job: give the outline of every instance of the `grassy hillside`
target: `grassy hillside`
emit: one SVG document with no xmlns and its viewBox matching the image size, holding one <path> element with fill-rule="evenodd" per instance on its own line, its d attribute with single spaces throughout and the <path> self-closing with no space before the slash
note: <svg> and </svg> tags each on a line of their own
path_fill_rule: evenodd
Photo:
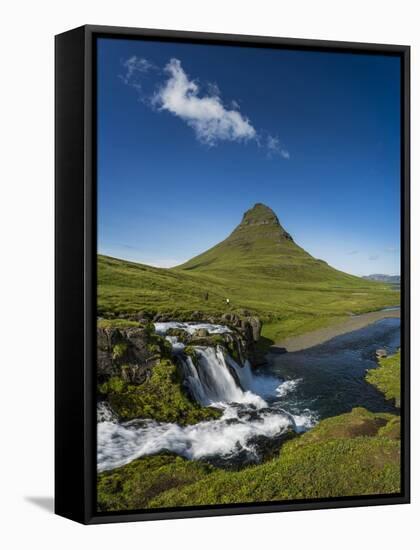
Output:
<svg viewBox="0 0 420 550">
<path fill-rule="evenodd" d="M 221 470 L 201 462 L 189 461 L 170 455 L 159 455 L 141 458 L 125 466 L 99 475 L 98 482 L 98 503 L 101 511 L 179 506 L 188 506 L 311 498 L 397 493 L 400 489 L 400 466 L 399 417 L 384 413 L 372 413 L 362 408 L 356 408 L 350 413 L 321 421 L 314 429 L 284 444 L 278 456 L 261 465 L 251 466 L 236 472 Z"/>
<path fill-rule="evenodd" d="M 273 211 L 261 204 L 257 204 L 245 214 L 241 223 L 228 238 L 209 250 L 178 267 L 169 269 L 157 268 L 102 256 L 98 256 L 98 307 L 101 315 L 147 311 L 152 313 L 163 312 L 182 318 L 197 310 L 210 314 L 218 314 L 233 310 L 247 310 L 260 316 L 265 322 L 264 330 L 266 338 L 279 339 L 304 332 L 332 323 L 345 316 L 374 310 L 399 303 L 399 293 L 386 284 L 370 281 L 343 273 L 312 257 L 294 242 L 291 236 L 283 229 Z M 226 298 L 230 299 L 230 305 L 226 306 Z"/>
</svg>

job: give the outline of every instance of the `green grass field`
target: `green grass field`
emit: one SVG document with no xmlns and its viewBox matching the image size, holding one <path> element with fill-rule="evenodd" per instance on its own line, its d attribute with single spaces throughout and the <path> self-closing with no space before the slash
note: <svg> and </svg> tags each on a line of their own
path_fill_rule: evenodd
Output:
<svg viewBox="0 0 420 550">
<path fill-rule="evenodd" d="M 209 273 L 178 268 L 170 269 L 157 268 L 102 256 L 98 256 L 98 309 L 100 315 L 143 312 L 154 314 L 158 312 L 168 314 L 174 318 L 187 320 L 193 311 L 217 315 L 231 311 L 246 310 L 261 317 L 264 322 L 263 335 L 275 342 L 287 336 L 303 333 L 338 321 L 350 314 L 356 314 L 376 310 L 399 303 L 399 294 L 388 285 L 369 281 L 339 273 L 331 280 L 322 280 L 322 273 L 318 281 L 296 282 L 285 280 L 282 275 L 268 276 L 260 272 L 238 267 L 233 273 L 228 270 Z M 228 296 L 230 303 L 228 307 L 225 301 Z"/>
</svg>

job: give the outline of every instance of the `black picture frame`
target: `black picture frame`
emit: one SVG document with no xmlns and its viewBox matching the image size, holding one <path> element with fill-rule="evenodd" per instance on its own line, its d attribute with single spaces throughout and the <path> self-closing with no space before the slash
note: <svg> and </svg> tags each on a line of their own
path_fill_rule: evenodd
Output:
<svg viewBox="0 0 420 550">
<path fill-rule="evenodd" d="M 220 34 L 86 25 L 55 36 L 55 115 L 56 119 L 55 180 L 55 258 L 55 513 L 65 517 L 86 524 L 241 514 L 410 503 L 410 188 L 410 46 Z M 401 413 L 402 417 L 401 494 L 311 500 L 179 508 L 116 513 L 96 513 L 96 409 L 95 405 L 96 323 L 96 87 L 96 39 L 100 37 L 115 37 L 135 39 L 275 48 L 399 56 L 401 60 L 401 312 L 402 392 Z"/>
</svg>

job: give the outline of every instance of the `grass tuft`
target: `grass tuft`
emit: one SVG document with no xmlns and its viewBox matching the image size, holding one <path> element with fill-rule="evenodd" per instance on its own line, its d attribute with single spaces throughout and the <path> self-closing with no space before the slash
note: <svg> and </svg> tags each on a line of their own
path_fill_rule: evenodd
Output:
<svg viewBox="0 0 420 550">
<path fill-rule="evenodd" d="M 401 357 L 400 350 L 396 354 L 379 360 L 379 367 L 369 370 L 366 375 L 366 380 L 374 386 L 385 395 L 386 399 L 393 400 L 398 408 L 400 406 L 401 392 L 401 368 L 400 370 Z"/>
</svg>

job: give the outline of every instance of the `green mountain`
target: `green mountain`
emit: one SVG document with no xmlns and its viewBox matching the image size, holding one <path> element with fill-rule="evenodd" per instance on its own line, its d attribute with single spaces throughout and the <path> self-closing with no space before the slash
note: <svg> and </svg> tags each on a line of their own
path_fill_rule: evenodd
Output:
<svg viewBox="0 0 420 550">
<path fill-rule="evenodd" d="M 358 278 L 338 271 L 329 266 L 325 261 L 316 259 L 295 243 L 291 235 L 285 231 L 272 209 L 262 203 L 257 203 L 243 215 L 242 221 L 226 239 L 215 246 L 178 267 L 178 269 L 217 275 L 229 278 L 233 277 L 240 271 L 254 274 L 283 282 L 296 282 L 354 281 Z"/>
<path fill-rule="evenodd" d="M 268 206 L 258 203 L 244 214 L 241 222 L 225 240 L 180 266 L 168 269 L 154 267 L 98 255 L 98 313 L 103 316 L 137 312 L 162 313 L 175 319 L 188 319 L 193 312 L 216 315 L 230 311 L 246 311 L 260 316 L 264 322 L 264 332 L 268 339 L 276 340 L 333 323 L 346 316 L 375 310 L 399 303 L 399 293 L 389 285 L 360 278 L 338 271 L 323 261 L 314 258 L 294 242 L 293 238 L 281 225 L 276 215 Z"/>
</svg>

